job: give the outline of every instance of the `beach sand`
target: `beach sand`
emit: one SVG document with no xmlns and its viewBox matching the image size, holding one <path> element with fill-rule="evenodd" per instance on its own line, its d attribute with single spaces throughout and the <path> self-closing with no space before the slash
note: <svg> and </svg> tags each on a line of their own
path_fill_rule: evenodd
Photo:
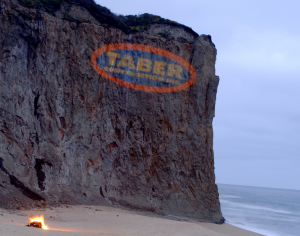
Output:
<svg viewBox="0 0 300 236">
<path fill-rule="evenodd" d="M 113 207 L 97 206 L 74 206 L 64 205 L 59 207 L 50 207 L 43 209 L 39 209 L 27 211 L 9 211 L 4 209 L 0 209 L 0 235 L 24 236 L 37 236 L 41 235 L 54 236 L 79 236 L 96 235 L 111 236 L 115 235 L 132 236 L 192 236 L 261 236 L 261 235 L 226 224 L 219 225 L 210 223 L 204 223 L 193 221 L 179 219 L 175 217 L 165 216 L 161 217 L 153 214 L 127 210 Z M 30 227 L 25 227 L 29 222 L 29 217 L 39 216 L 44 214 L 45 223 L 50 229 L 46 230 Z"/>
</svg>

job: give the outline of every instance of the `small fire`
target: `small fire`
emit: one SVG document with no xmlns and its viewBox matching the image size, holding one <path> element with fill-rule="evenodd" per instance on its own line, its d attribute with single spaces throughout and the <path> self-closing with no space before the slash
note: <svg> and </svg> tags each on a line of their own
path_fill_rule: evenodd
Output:
<svg viewBox="0 0 300 236">
<path fill-rule="evenodd" d="M 40 228 L 45 229 L 49 229 L 47 225 L 46 227 L 44 220 L 44 216 L 42 215 L 40 216 L 38 216 L 33 218 L 29 218 L 30 222 L 30 223 L 35 222 L 40 222 L 42 227 Z"/>
</svg>

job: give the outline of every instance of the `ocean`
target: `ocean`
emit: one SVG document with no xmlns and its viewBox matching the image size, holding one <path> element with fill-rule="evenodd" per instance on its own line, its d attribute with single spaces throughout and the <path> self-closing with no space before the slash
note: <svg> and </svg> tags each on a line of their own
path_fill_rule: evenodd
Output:
<svg viewBox="0 0 300 236">
<path fill-rule="evenodd" d="M 221 208 L 223 215 L 226 220 L 226 223 L 245 229 L 268 236 L 300 236 L 300 191 L 298 190 L 276 189 L 272 188 L 254 187 L 233 185 L 221 184 L 217 184 L 219 189 Z"/>
</svg>

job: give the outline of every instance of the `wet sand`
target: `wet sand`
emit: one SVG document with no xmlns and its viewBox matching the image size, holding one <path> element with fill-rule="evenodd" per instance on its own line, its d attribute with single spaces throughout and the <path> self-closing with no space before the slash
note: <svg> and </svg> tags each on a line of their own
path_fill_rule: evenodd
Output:
<svg viewBox="0 0 300 236">
<path fill-rule="evenodd" d="M 52 236 L 74 236 L 102 235 L 145 236 L 204 236 L 262 236 L 258 234 L 226 224 L 219 225 L 210 223 L 204 223 L 177 219 L 174 217 L 162 217 L 152 214 L 126 210 L 118 208 L 101 206 L 68 206 L 64 206 L 26 211 L 11 211 L 0 209 L 0 235 L 27 236 L 38 236 L 43 235 Z M 46 225 L 50 228 L 46 230 L 24 226 L 29 223 L 29 217 L 39 216 L 44 215 Z"/>
</svg>

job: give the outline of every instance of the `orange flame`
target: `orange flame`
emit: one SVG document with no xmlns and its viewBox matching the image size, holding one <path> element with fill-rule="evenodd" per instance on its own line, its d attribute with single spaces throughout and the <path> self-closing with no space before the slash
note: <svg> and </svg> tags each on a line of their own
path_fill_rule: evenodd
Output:
<svg viewBox="0 0 300 236">
<path fill-rule="evenodd" d="M 41 216 L 37 216 L 33 218 L 29 218 L 30 222 L 30 223 L 36 221 L 37 222 L 41 222 L 42 226 L 42 229 L 49 229 L 47 225 L 46 227 L 44 220 L 44 216 L 42 214 Z"/>
</svg>

